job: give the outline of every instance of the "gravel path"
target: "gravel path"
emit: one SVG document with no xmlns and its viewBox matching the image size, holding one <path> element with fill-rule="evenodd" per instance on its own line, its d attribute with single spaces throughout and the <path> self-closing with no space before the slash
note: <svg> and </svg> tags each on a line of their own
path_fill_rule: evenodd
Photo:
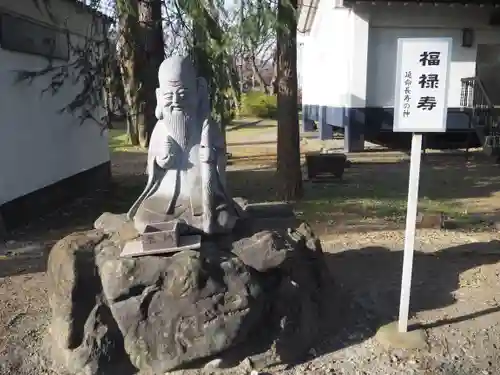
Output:
<svg viewBox="0 0 500 375">
<path fill-rule="evenodd" d="M 471 234 L 460 232 L 433 230 L 419 230 L 419 234 L 413 279 L 412 300 L 412 323 L 420 323 L 427 328 L 429 351 L 388 350 L 380 345 L 374 337 L 377 328 L 396 319 L 399 298 L 400 272 L 405 232 L 400 231 L 381 231 L 363 235 L 344 234 L 327 236 L 323 244 L 329 266 L 339 285 L 350 292 L 351 300 L 347 315 L 339 323 L 340 330 L 328 337 L 311 352 L 311 360 L 288 369 L 283 366 L 270 367 L 263 373 L 284 375 L 313 374 L 379 375 L 414 374 L 438 374 L 455 375 L 500 374 L 500 357 L 498 359 L 500 310 L 496 295 L 499 287 L 498 276 L 500 272 L 500 249 L 496 234 L 489 232 Z M 213 374 L 250 374 L 248 364 L 244 362 L 238 367 L 225 370 L 216 370 Z M 171 375 L 197 375 L 206 374 L 208 370 L 173 371 Z"/>
<path fill-rule="evenodd" d="M 497 354 L 500 346 L 500 301 L 498 296 L 500 268 L 500 246 L 497 233 L 432 230 L 418 230 L 412 292 L 411 311 L 412 322 L 422 323 L 428 332 L 429 350 L 420 352 L 408 352 L 397 350 L 387 350 L 379 345 L 374 337 L 377 328 L 395 319 L 398 311 L 402 251 L 405 233 L 401 230 L 388 230 L 387 226 L 364 233 L 352 231 L 348 233 L 333 232 L 323 225 L 321 232 L 327 262 L 338 286 L 347 293 L 348 298 L 343 302 L 345 313 L 338 319 L 336 331 L 327 333 L 325 339 L 312 350 L 310 361 L 287 368 L 283 366 L 269 366 L 265 371 L 270 374 L 284 375 L 313 374 L 379 375 L 412 374 L 480 375 L 500 373 L 500 359 Z M 41 223 L 38 230 L 33 228 L 23 233 L 6 249 L 0 249 L 0 375 L 54 375 L 44 363 L 42 345 L 49 314 L 45 268 L 48 251 L 43 239 L 49 244 L 72 229 L 67 226 L 57 227 L 50 223 Z M 116 177 L 125 179 L 144 172 L 144 155 L 123 153 L 112 162 Z M 176 371 L 171 375 L 240 374 L 251 375 L 252 365 L 245 360 L 237 368 L 221 369 L 216 360 L 214 369 Z M 342 141 L 334 140 L 327 143 L 306 139 L 303 143 L 304 147 L 342 148 Z M 89 226 L 92 220 L 83 219 L 71 230 L 82 230 Z M 96 213 L 89 209 L 86 215 L 95 219 Z M 244 150 L 246 146 L 236 146 L 232 151 Z M 269 140 L 272 130 L 260 140 Z M 69 221 L 69 216 L 62 216 L 58 221 Z M 35 246 L 26 246 L 28 241 L 34 241 Z M 263 148 L 255 154 L 268 152 Z M 269 162 L 258 162 L 265 167 Z"/>
<path fill-rule="evenodd" d="M 372 232 L 368 234 L 331 234 L 323 239 L 327 262 L 339 286 L 350 293 L 348 313 L 338 323 L 340 330 L 331 334 L 311 352 L 311 360 L 288 369 L 278 366 L 267 368 L 268 373 L 281 375 L 304 374 L 458 374 L 500 374 L 500 359 L 497 355 L 500 335 L 500 307 L 498 299 L 500 264 L 500 250 L 497 233 L 488 232 L 471 233 L 435 230 L 419 230 L 414 272 L 411 309 L 413 321 L 428 327 L 430 350 L 423 352 L 388 351 L 379 345 L 373 337 L 377 327 L 395 319 L 399 295 L 400 272 L 404 237 L 403 230 Z M 51 373 L 44 368 L 40 349 L 48 316 L 44 270 L 47 252 L 42 249 L 31 246 L 13 256 L 2 256 L 0 262 L 1 277 L 0 282 L 0 322 L 0 374 L 43 375 Z M 250 374 L 251 367 L 244 361 L 239 367 L 226 370 L 216 369 L 211 373 Z M 208 369 L 171 372 L 176 375 L 208 374 Z"/>
</svg>

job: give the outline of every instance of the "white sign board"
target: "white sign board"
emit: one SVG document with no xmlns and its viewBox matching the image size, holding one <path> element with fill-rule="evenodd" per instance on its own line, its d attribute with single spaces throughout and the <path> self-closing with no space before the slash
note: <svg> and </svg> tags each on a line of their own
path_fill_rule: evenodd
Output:
<svg viewBox="0 0 500 375">
<path fill-rule="evenodd" d="M 398 38 L 397 64 L 394 109 L 394 132 L 410 132 L 417 133 L 446 132 L 448 82 L 452 43 L 452 38 Z"/>
</svg>

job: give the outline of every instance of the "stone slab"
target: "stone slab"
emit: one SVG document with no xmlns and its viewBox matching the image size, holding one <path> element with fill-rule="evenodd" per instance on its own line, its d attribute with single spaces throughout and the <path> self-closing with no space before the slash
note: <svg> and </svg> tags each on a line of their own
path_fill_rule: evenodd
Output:
<svg viewBox="0 0 500 375">
<path fill-rule="evenodd" d="M 179 245 L 179 222 L 163 222 L 161 223 L 152 224 L 146 226 L 145 231 L 141 237 L 141 241 L 144 251 L 149 251 L 163 249 L 177 248 Z"/>
<path fill-rule="evenodd" d="M 179 236 L 178 231 L 172 230 L 170 231 L 160 231 L 156 232 L 144 233 L 141 237 L 141 243 L 143 247 L 144 251 L 150 251 L 159 249 L 170 248 L 175 248 L 179 246 Z"/>
<path fill-rule="evenodd" d="M 169 222 L 164 222 L 149 224 L 145 227 L 145 233 L 149 233 L 161 231 L 171 231 L 178 230 L 179 226 L 179 222 L 177 221 L 167 221 Z"/>
<path fill-rule="evenodd" d="M 189 236 L 180 236 L 178 246 L 176 247 L 153 249 L 148 250 L 144 248 L 142 240 L 135 240 L 127 242 L 124 247 L 119 257 L 136 257 L 152 255 L 159 255 L 169 253 L 174 253 L 186 250 L 190 250 L 197 249 L 201 247 L 201 235 L 191 235 Z"/>
</svg>

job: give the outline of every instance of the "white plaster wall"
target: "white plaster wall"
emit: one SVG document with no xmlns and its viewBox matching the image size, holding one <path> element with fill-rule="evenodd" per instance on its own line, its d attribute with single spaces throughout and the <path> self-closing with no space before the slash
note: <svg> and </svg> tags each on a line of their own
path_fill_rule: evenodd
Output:
<svg viewBox="0 0 500 375">
<path fill-rule="evenodd" d="M 350 44 L 351 48 L 349 53 L 350 61 L 348 66 L 350 70 L 349 74 L 350 78 L 349 83 L 349 99 L 346 104 L 349 107 L 361 108 L 365 107 L 366 103 L 367 76 L 368 72 L 367 68 L 368 60 L 369 32 L 370 32 L 369 21 L 370 15 L 367 13 L 350 12 L 350 34 L 351 40 Z"/>
<path fill-rule="evenodd" d="M 449 77 L 448 102 L 449 107 L 460 107 L 461 78 L 475 76 L 475 66 L 476 48 L 464 48 L 460 46 L 461 40 L 461 31 L 456 29 L 393 28 L 372 28 L 370 34 L 369 56 L 367 90 L 367 106 L 374 107 L 392 107 L 394 103 L 394 94 L 397 48 L 397 39 L 403 37 L 453 37 L 453 43 Z"/>
<path fill-rule="evenodd" d="M 41 90 L 45 88 L 51 80 L 48 76 L 35 79 L 32 84 L 25 83 L 14 84 L 15 70 L 38 70 L 47 66 L 47 60 L 43 57 L 4 50 L 0 48 L 0 204 L 4 203 L 106 162 L 110 161 L 107 134 L 102 134 L 98 126 L 89 121 L 80 126 L 77 118 L 66 113 L 60 114 L 56 112 L 70 102 L 80 90 L 80 84 L 74 85 L 68 81 L 56 95 L 46 94 L 41 96 Z M 75 14 L 73 7 L 69 1 L 51 0 L 56 2 L 53 7 L 61 15 L 68 13 L 70 29 L 85 32 L 91 19 L 83 13 Z M 34 18 L 43 18 L 33 6 L 33 0 L 0 0 L 0 8 L 7 8 Z M 73 42 L 82 38 L 72 36 Z"/>
<path fill-rule="evenodd" d="M 356 8 L 360 12 L 370 12 L 370 22 L 367 88 L 367 98 L 366 105 L 372 107 L 392 107 L 394 103 L 394 93 L 397 47 L 397 39 L 401 37 L 453 37 L 453 46 L 451 60 L 449 83 L 448 107 L 460 107 L 461 78 L 475 76 L 477 44 L 484 43 L 500 44 L 500 29 L 488 26 L 488 19 L 491 8 L 486 7 L 440 6 L 396 5 L 394 6 L 367 6 Z M 472 48 L 465 48 L 461 46 L 461 30 L 465 27 L 474 28 L 476 37 L 475 44 Z"/>
<path fill-rule="evenodd" d="M 350 69 L 350 57 L 352 41 L 350 10 L 335 7 L 335 3 L 323 0 L 319 3 L 316 15 L 310 34 L 304 44 L 302 63 L 302 77 L 303 103 L 307 105 L 327 106 L 326 121 L 330 124 L 336 124 L 341 125 L 343 120 L 343 113 L 338 109 L 345 107 L 349 99 Z"/>
<path fill-rule="evenodd" d="M 55 24 L 62 28 L 68 25 L 72 33 L 84 36 L 89 35 L 89 29 L 98 21 L 90 22 L 91 18 L 90 13 L 82 8 L 81 4 L 74 4 L 80 2 L 77 0 L 48 0 L 49 9 L 43 5 L 46 0 L 0 0 L 0 11 L 4 10 L 25 16 L 38 21 L 48 24 Z M 35 6 L 36 1 L 40 6 Z"/>
</svg>

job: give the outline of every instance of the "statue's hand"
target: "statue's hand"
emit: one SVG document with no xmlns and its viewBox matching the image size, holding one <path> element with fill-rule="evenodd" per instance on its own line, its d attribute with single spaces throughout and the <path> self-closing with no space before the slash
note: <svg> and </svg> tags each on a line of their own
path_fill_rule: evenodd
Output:
<svg viewBox="0 0 500 375">
<path fill-rule="evenodd" d="M 172 168 L 173 164 L 174 156 L 174 154 L 170 153 L 163 157 L 160 157 L 156 156 L 155 159 L 156 164 L 161 168 L 165 170 L 168 169 Z"/>
<path fill-rule="evenodd" d="M 175 156 L 174 150 L 175 146 L 175 142 L 172 137 L 168 136 L 165 143 L 162 155 L 160 156 L 157 155 L 155 158 L 155 161 L 158 166 L 163 169 L 170 169 L 173 165 L 174 160 Z"/>
</svg>

